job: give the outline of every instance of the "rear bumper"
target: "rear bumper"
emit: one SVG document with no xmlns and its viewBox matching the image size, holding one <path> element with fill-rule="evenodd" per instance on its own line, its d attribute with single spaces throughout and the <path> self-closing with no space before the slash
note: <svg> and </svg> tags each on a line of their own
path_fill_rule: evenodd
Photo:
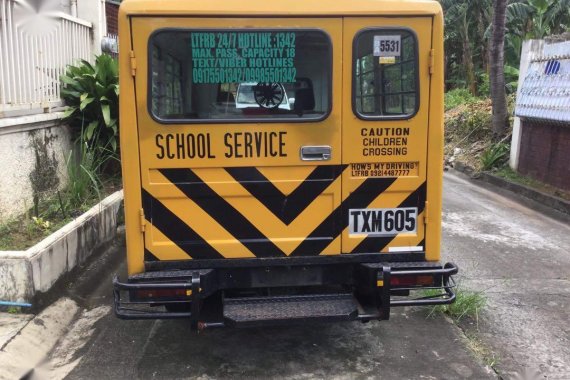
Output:
<svg viewBox="0 0 570 380">
<path fill-rule="evenodd" d="M 116 276 L 113 281 L 115 314 L 122 319 L 161 319 L 184 318 L 189 319 L 193 328 L 270 325 L 312 321 L 368 320 L 388 320 L 392 307 L 450 304 L 455 300 L 453 275 L 458 273 L 458 267 L 451 263 L 444 264 L 423 261 L 419 262 L 359 263 L 348 265 L 312 265 L 271 267 L 223 268 L 148 272 L 130 277 L 127 282 L 121 282 Z"/>
</svg>

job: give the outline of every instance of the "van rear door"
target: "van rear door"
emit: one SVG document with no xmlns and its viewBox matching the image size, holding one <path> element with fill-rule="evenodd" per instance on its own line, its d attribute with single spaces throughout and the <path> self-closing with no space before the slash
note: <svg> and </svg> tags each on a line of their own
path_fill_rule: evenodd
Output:
<svg viewBox="0 0 570 380">
<path fill-rule="evenodd" d="M 342 188 L 344 209 L 343 222 L 347 227 L 342 234 L 342 251 L 346 253 L 421 252 L 425 250 L 425 224 L 427 149 L 428 133 L 429 83 L 430 79 L 429 66 L 432 21 L 432 17 L 387 18 L 376 17 L 372 18 L 344 18 L 343 66 L 344 70 L 342 151 L 343 163 L 349 166 L 342 176 Z"/>
<path fill-rule="evenodd" d="M 145 261 L 302 256 L 312 254 L 338 254 L 341 249 L 340 233 L 341 171 L 342 18 L 226 18 L 136 17 L 132 19 L 133 51 L 137 64 L 136 73 L 138 136 L 133 136 L 140 145 L 140 162 L 144 221 Z"/>
</svg>

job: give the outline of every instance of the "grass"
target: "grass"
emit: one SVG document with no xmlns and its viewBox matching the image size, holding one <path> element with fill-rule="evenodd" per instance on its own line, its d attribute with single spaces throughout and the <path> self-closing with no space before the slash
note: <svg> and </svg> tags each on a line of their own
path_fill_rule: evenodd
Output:
<svg viewBox="0 0 570 380">
<path fill-rule="evenodd" d="M 491 368 L 498 373 L 498 369 L 497 368 L 500 362 L 499 356 L 488 347 L 480 338 L 476 332 L 465 332 L 464 330 L 466 342 L 469 349 L 477 356 L 482 359 L 483 363 Z"/>
<path fill-rule="evenodd" d="M 24 250 L 32 246 L 59 229 L 94 206 L 102 200 L 102 198 L 112 193 L 118 189 L 120 185 L 116 179 L 110 179 L 101 184 L 101 189 L 95 191 L 86 193 L 84 198 L 74 198 L 73 190 L 67 189 L 51 197 L 41 200 L 38 205 L 38 212 L 37 216 L 32 214 L 31 211 L 0 224 L 0 251 L 5 250 Z"/>
<path fill-rule="evenodd" d="M 480 99 L 474 96 L 470 93 L 468 89 L 464 88 L 456 88 L 445 93 L 445 110 L 449 110 L 458 106 L 475 102 Z"/>
<path fill-rule="evenodd" d="M 500 166 L 504 164 L 508 158 L 510 147 L 507 143 L 501 142 L 499 143 L 493 144 L 483 151 L 480 157 L 482 169 L 486 171 L 493 169 Z"/>
<path fill-rule="evenodd" d="M 492 105 L 490 99 L 473 97 L 464 89 L 457 89 L 447 92 L 446 97 L 445 128 L 445 151 L 446 160 L 451 166 L 455 162 L 460 162 L 472 168 L 477 172 L 484 170 L 483 166 L 491 167 L 498 166 L 507 158 L 508 154 L 504 149 L 510 138 L 510 128 L 498 143 L 497 138 L 493 133 L 491 124 L 492 120 Z M 514 96 L 509 96 L 507 100 L 509 111 L 514 107 Z"/>
<path fill-rule="evenodd" d="M 493 369 L 498 374 L 499 357 L 480 338 L 478 332 L 478 317 L 481 310 L 486 306 L 487 300 L 485 296 L 482 292 L 476 292 L 457 287 L 456 290 L 456 299 L 454 303 L 449 305 L 442 305 L 430 306 L 428 314 L 428 318 L 444 315 L 450 317 L 463 333 L 467 347 L 489 367 Z M 431 296 L 440 294 L 440 290 L 424 290 L 424 296 Z"/>
<path fill-rule="evenodd" d="M 7 312 L 10 314 L 19 314 L 21 312 L 21 308 L 19 307 L 14 306 L 10 306 L 9 308 L 8 306 Z"/>
<path fill-rule="evenodd" d="M 106 176 L 102 175 L 102 168 L 107 159 L 97 157 L 92 149 L 88 148 L 87 143 L 79 142 L 77 150 L 69 153 L 66 163 L 68 178 L 68 183 L 66 188 L 53 194 L 39 196 L 37 205 L 25 214 L 0 224 L 0 250 L 24 250 L 32 246 L 60 228 L 102 200 L 104 196 L 113 192 L 120 184 L 120 179 L 117 175 Z"/>
<path fill-rule="evenodd" d="M 460 287 L 456 287 L 456 299 L 454 303 L 447 305 L 437 305 L 431 306 L 427 317 L 434 317 L 438 315 L 446 315 L 453 319 L 456 323 L 467 317 L 477 319 L 480 311 L 486 304 L 486 298 L 483 293 L 466 290 Z M 434 290 L 426 290 L 424 293 L 425 296 L 434 296 L 441 293 L 436 289 Z"/>
<path fill-rule="evenodd" d="M 570 201 L 570 192 L 565 191 L 541 182 L 530 177 L 522 175 L 511 169 L 508 165 L 505 165 L 492 172 L 497 176 L 505 179 L 509 181 L 529 187 L 545 193 L 559 197 L 564 199 Z"/>
<path fill-rule="evenodd" d="M 59 200 L 57 196 L 52 198 L 39 202 L 38 209 L 38 216 L 33 216 L 28 213 L 12 219 L 4 223 L 0 224 L 0 250 L 25 250 L 41 240 L 73 219 L 70 215 L 64 215 L 59 209 Z"/>
<path fill-rule="evenodd" d="M 5 250 L 24 250 L 32 246 L 59 229 L 89 209 L 100 201 L 99 196 L 91 196 L 81 201 L 81 204 L 76 207 L 72 207 L 69 202 L 69 194 L 64 192 L 60 197 L 56 196 L 39 202 L 39 216 L 33 216 L 29 213 L 19 216 L 0 224 L 0 251 Z M 108 194 L 116 189 L 110 185 L 108 191 L 102 190 L 103 194 L 101 196 Z M 66 205 L 62 209 L 60 200 Z"/>
</svg>

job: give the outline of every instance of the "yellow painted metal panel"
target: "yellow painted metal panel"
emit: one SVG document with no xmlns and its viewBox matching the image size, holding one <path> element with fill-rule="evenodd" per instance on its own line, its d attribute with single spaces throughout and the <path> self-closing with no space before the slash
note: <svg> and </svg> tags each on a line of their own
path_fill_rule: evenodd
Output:
<svg viewBox="0 0 570 380">
<path fill-rule="evenodd" d="M 129 275 L 143 271 L 145 246 L 159 260 L 188 260 L 193 251 L 173 243 L 182 236 L 169 231 L 168 221 L 174 221 L 183 229 L 199 237 L 221 258 L 251 258 L 266 249 L 256 247 L 255 238 L 237 239 L 233 234 L 240 223 L 225 224 L 223 209 L 211 210 L 206 198 L 215 195 L 217 204 L 226 207 L 251 225 L 250 230 L 266 238 L 275 252 L 285 255 L 308 254 L 300 251 L 307 238 L 332 214 L 347 217 L 351 194 L 362 189 L 374 189 L 374 184 L 387 185 L 383 191 L 373 190 L 364 208 L 394 208 L 421 193 L 430 210 L 419 209 L 417 232 L 392 237 L 372 252 L 387 252 L 392 248 L 425 246 L 427 260 L 440 260 L 443 129 L 443 25 L 440 5 L 436 2 L 373 0 L 339 1 L 322 6 L 321 0 L 297 0 L 271 4 L 259 1 L 224 2 L 125 0 L 120 8 L 119 23 L 121 39 L 120 56 L 133 58 L 120 60 L 121 102 L 121 144 L 125 198 L 125 210 Z M 332 42 L 332 110 L 327 119 L 319 122 L 226 124 L 186 124 L 164 125 L 152 120 L 147 109 L 149 80 L 148 43 L 151 34 L 161 28 L 214 29 L 239 28 L 308 28 L 326 31 Z M 363 121 L 357 118 L 352 111 L 352 51 L 354 35 L 368 27 L 403 27 L 414 31 L 418 42 L 419 110 L 410 120 Z M 306 145 L 329 145 L 332 150 L 332 159 L 323 163 L 344 171 L 342 175 L 330 178 L 330 183 L 317 194 L 293 217 L 286 220 L 270 207 L 271 200 L 260 198 L 249 184 L 234 179 L 231 168 L 251 168 L 275 188 L 273 193 L 284 200 L 295 194 L 314 172 L 317 164 L 300 160 L 299 149 Z M 226 135 L 249 132 L 282 134 L 286 157 L 224 157 L 224 139 Z M 208 142 L 210 158 L 168 159 L 158 158 L 156 136 L 165 133 L 203 135 Z M 410 132 L 406 137 L 407 154 L 377 157 L 364 154 L 364 141 L 375 128 L 407 128 Z M 319 250 L 322 256 L 353 252 L 367 237 L 348 234 L 348 228 L 344 228 L 341 234 L 332 236 Z M 155 220 L 148 214 L 145 233 L 140 230 L 140 213 L 144 206 L 164 209 L 168 214 L 167 222 Z M 427 211 L 430 216 L 428 225 L 423 223 Z M 153 17 L 127 17 L 130 15 L 145 15 Z M 327 16 L 318 18 L 302 17 L 312 15 Z M 343 211 L 336 214 L 343 200 Z M 429 66 L 432 51 L 433 67 Z"/>
<path fill-rule="evenodd" d="M 237 16 L 266 16 L 270 17 L 279 16 L 353 16 L 386 15 L 409 16 L 413 15 L 420 16 L 429 16 L 442 11 L 438 2 L 421 0 L 339 0 L 327 2 L 325 7 L 322 0 L 292 0 L 277 2 L 269 2 L 261 0 L 250 0 L 238 1 L 216 0 L 205 1 L 197 0 L 174 0 L 158 2 L 154 0 L 124 0 L 120 6 L 131 15 L 174 15 Z"/>
<path fill-rule="evenodd" d="M 281 220 L 277 217 L 274 199 L 261 199 L 259 194 L 251 194 L 251 188 L 232 177 L 230 168 L 247 168 L 260 173 L 276 190 L 275 195 L 283 198 L 283 208 L 293 192 L 303 184 L 319 165 L 340 166 L 341 87 L 342 83 L 341 60 L 342 22 L 341 18 L 329 19 L 289 18 L 285 19 L 157 18 L 133 18 L 134 50 L 137 61 L 137 112 L 142 186 L 149 195 L 149 204 L 161 204 L 175 215 L 173 221 L 181 221 L 202 239 L 218 250 L 222 258 L 250 257 L 259 237 L 269 240 L 277 252 L 286 255 L 292 253 L 341 203 L 341 181 L 332 175 L 327 179 L 330 183 L 317 194 L 305 194 L 311 200 L 293 220 Z M 332 110 L 324 121 L 296 123 L 275 122 L 271 123 L 161 124 L 151 117 L 147 108 L 149 81 L 148 41 L 152 33 L 164 28 L 224 30 L 228 28 L 312 29 L 325 32 L 332 42 Z M 279 136 L 279 142 L 284 154 L 277 157 L 266 155 L 251 157 L 228 157 L 228 136 L 241 136 L 246 133 Z M 209 145 L 206 157 L 182 158 L 162 155 L 157 139 L 168 135 L 200 136 Z M 331 146 L 332 155 L 330 160 L 320 162 L 300 160 L 301 146 Z M 163 254 L 167 248 L 164 241 L 159 242 L 147 235 L 146 246 L 152 252 L 158 244 Z M 198 187 L 208 192 L 208 196 L 186 194 Z M 164 177 L 167 170 L 176 170 L 177 179 Z M 340 253 L 340 239 L 329 249 Z M 226 230 L 226 234 L 216 238 L 216 231 Z M 218 198 L 215 206 L 206 197 Z M 265 253 L 260 247 L 253 254 Z M 203 211 L 211 205 L 217 209 Z M 274 203 L 270 210 L 265 203 Z M 153 215 L 145 216 L 152 223 Z M 225 215 L 226 209 L 234 214 Z M 170 143 L 175 144 L 173 136 Z"/>
<path fill-rule="evenodd" d="M 138 139 L 136 105 L 134 101 L 136 95 L 134 79 L 131 75 L 130 59 L 119 59 L 119 66 L 120 73 L 119 77 L 121 92 L 120 100 L 121 150 L 121 159 L 124 194 L 124 206 L 126 230 L 127 260 L 129 274 L 144 272 L 144 247 L 143 236 L 139 227 L 141 204 L 141 191 L 139 153 L 139 146 L 136 142 Z M 122 42 L 119 48 L 119 57 L 129 57 L 132 47 L 130 43 L 131 35 L 130 21 L 122 8 L 119 14 L 119 31 Z M 129 140 L 125 136 L 130 136 Z"/>
<path fill-rule="evenodd" d="M 426 260 L 433 261 L 440 260 L 442 213 L 443 167 L 444 121 L 444 54 L 443 17 L 442 12 L 438 12 L 433 18 L 432 45 L 434 53 L 430 89 L 430 104 L 429 125 L 428 146 L 429 144 L 427 175 L 429 179 L 429 185 L 427 189 L 427 198 L 429 205 L 429 222 L 426 229 L 426 249 Z"/>
</svg>

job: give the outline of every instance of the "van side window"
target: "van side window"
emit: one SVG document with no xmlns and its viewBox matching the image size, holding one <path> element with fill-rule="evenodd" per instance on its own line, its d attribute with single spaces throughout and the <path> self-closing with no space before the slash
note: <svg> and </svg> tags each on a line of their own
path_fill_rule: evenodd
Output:
<svg viewBox="0 0 570 380">
<path fill-rule="evenodd" d="M 412 117 L 417 111 L 419 100 L 417 69 L 418 64 L 416 36 L 410 31 L 403 29 L 380 28 L 376 29 L 365 29 L 356 35 L 353 45 L 353 110 L 357 116 L 363 119 L 402 119 Z"/>
<path fill-rule="evenodd" d="M 258 121 L 263 122 L 276 122 L 315 121 L 325 119 L 331 110 L 332 72 L 332 48 L 330 39 L 324 31 L 295 29 L 216 30 L 206 29 L 198 30 L 170 29 L 156 31 L 149 40 L 149 111 L 158 122 L 167 123 L 215 122 L 222 123 Z"/>
</svg>

